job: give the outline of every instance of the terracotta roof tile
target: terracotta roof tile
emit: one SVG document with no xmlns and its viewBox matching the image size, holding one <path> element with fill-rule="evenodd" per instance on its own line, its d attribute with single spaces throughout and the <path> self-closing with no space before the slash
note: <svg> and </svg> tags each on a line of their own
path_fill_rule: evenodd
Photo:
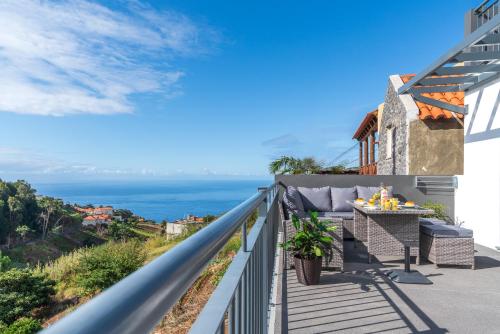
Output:
<svg viewBox="0 0 500 334">
<path fill-rule="evenodd" d="M 431 119 L 435 120 L 442 119 L 449 119 L 454 118 L 453 114 L 448 110 L 441 108 L 429 105 L 418 101 L 416 101 L 417 106 L 419 109 L 419 118 L 422 120 Z M 422 96 L 459 106 L 464 106 L 464 92 L 448 92 L 444 93 L 439 92 L 435 93 L 423 93 Z M 414 74 L 409 74 L 400 76 L 404 84 L 410 81 Z M 463 114 L 454 114 L 459 118 L 463 118 Z"/>
</svg>

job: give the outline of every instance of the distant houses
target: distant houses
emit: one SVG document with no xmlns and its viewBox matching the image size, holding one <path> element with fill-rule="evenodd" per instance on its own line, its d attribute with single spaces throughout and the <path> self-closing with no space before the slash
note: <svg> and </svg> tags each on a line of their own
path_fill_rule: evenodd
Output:
<svg viewBox="0 0 500 334">
<path fill-rule="evenodd" d="M 113 216 L 114 211 L 113 207 L 109 206 L 93 208 L 74 206 L 75 211 L 79 212 L 84 216 L 82 225 L 87 226 L 91 225 L 95 226 L 99 224 L 104 225 L 110 224 L 114 220 L 121 220 L 121 216 Z"/>
<path fill-rule="evenodd" d="M 200 217 L 193 215 L 187 215 L 186 220 L 189 223 L 204 223 L 205 221 L 204 217 Z"/>
<path fill-rule="evenodd" d="M 183 219 L 177 220 L 171 223 L 166 224 L 165 229 L 165 233 L 169 236 L 175 236 L 180 235 L 186 232 L 190 226 L 203 226 L 211 221 L 205 217 L 201 217 L 189 214 Z"/>
<path fill-rule="evenodd" d="M 110 215 L 104 214 L 100 214 L 102 215 L 90 215 L 83 218 L 83 222 L 82 224 L 86 226 L 91 225 L 104 224 L 108 225 L 107 224 L 111 223 L 113 217 Z"/>
</svg>

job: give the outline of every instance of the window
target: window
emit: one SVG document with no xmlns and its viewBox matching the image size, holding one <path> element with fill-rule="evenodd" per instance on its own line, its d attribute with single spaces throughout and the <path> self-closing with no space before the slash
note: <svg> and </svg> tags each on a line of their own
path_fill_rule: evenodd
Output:
<svg viewBox="0 0 500 334">
<path fill-rule="evenodd" d="M 390 127 L 391 128 L 387 128 L 386 135 L 386 159 L 388 159 L 392 158 L 393 144 L 393 134 L 394 128 Z"/>
</svg>

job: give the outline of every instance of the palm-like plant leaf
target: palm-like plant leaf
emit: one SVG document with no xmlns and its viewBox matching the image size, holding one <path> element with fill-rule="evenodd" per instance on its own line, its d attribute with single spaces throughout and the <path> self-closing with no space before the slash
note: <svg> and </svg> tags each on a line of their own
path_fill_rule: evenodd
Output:
<svg viewBox="0 0 500 334">
<path fill-rule="evenodd" d="M 296 215 L 292 216 L 292 224 L 296 231 L 295 235 L 288 241 L 282 245 L 283 248 L 294 253 L 300 257 L 310 259 L 324 256 L 328 262 L 331 260 L 333 252 L 331 247 L 334 240 L 328 233 L 336 229 L 328 226 L 327 226 L 325 222 L 318 219 L 318 215 L 317 212 L 309 212 L 310 219 L 299 219 Z"/>
</svg>

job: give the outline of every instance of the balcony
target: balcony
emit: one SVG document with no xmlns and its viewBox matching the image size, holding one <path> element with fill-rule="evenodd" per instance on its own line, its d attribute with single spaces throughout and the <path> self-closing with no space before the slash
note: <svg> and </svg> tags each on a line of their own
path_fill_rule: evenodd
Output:
<svg viewBox="0 0 500 334">
<path fill-rule="evenodd" d="M 377 163 L 375 162 L 371 163 L 367 164 L 369 165 L 364 165 L 360 167 L 360 175 L 377 175 Z"/>
<path fill-rule="evenodd" d="M 366 243 L 347 239 L 343 240 L 343 271 L 322 271 L 320 285 L 304 286 L 298 283 L 295 271 L 285 269 L 283 251 L 277 246 L 285 238 L 279 204 L 284 185 L 311 187 L 329 186 L 348 187 L 356 185 L 375 186 L 381 183 L 392 185 L 397 196 L 414 199 L 418 204 L 430 200 L 446 204 L 450 216 L 454 216 L 454 192 L 447 187 L 423 188 L 413 176 L 308 175 L 278 176 L 275 185 L 257 190 L 255 195 L 160 257 L 123 280 L 44 331 L 45 334 L 62 333 L 147 333 L 152 331 L 165 314 L 182 296 L 216 254 L 236 231 L 241 231 L 242 245 L 205 307 L 192 326 L 190 333 L 446 333 L 496 333 L 500 327 L 500 292 L 497 285 L 500 280 L 500 253 L 475 244 L 475 270 L 450 266 L 436 266 L 424 261 L 419 266 L 411 265 L 432 281 L 432 285 L 395 284 L 384 274 L 389 270 L 403 267 L 403 256 L 376 256 L 369 264 Z M 247 218 L 257 210 L 258 218 L 254 226 L 247 226 Z"/>
</svg>

